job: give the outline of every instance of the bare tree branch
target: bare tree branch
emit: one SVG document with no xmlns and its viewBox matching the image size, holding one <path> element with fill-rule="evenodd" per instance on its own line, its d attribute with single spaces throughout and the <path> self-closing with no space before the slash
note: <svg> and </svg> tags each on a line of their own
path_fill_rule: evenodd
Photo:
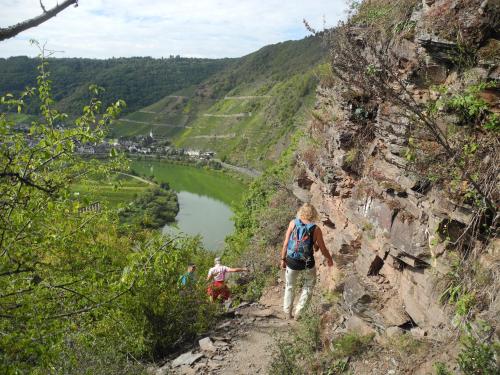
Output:
<svg viewBox="0 0 500 375">
<path fill-rule="evenodd" d="M 47 11 L 45 9 L 41 1 L 40 0 L 40 4 L 44 12 L 40 15 L 31 19 L 23 21 L 17 24 L 4 28 L 0 28 L 0 41 L 2 41 L 11 38 L 24 31 L 30 28 L 35 27 L 50 19 L 54 17 L 59 13 L 71 5 L 78 6 L 78 0 L 66 0 L 61 3 L 57 5 L 53 8 Z"/>
<path fill-rule="evenodd" d="M 46 13 L 47 12 L 45 7 L 42 2 L 42 0 L 40 0 L 40 5 L 44 13 Z"/>
<path fill-rule="evenodd" d="M 50 195 L 54 193 L 56 189 L 54 188 L 56 187 L 49 187 L 40 185 L 34 182 L 32 179 L 23 177 L 19 173 L 15 172 L 3 172 L 1 173 L 0 174 L 0 179 L 5 178 L 11 178 L 18 181 L 22 184 L 27 185 L 34 188 L 38 190 L 40 190 Z"/>
</svg>

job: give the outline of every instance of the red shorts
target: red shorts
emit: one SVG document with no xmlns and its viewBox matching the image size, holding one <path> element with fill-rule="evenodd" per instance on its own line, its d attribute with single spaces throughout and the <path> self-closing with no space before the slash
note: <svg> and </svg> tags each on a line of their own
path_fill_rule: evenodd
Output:
<svg viewBox="0 0 500 375">
<path fill-rule="evenodd" d="M 208 295 L 212 297 L 212 299 L 216 300 L 217 299 L 223 300 L 223 301 L 228 299 L 229 298 L 231 294 L 229 288 L 225 285 L 224 281 L 214 281 L 213 283 L 208 286 L 207 291 Z"/>
</svg>

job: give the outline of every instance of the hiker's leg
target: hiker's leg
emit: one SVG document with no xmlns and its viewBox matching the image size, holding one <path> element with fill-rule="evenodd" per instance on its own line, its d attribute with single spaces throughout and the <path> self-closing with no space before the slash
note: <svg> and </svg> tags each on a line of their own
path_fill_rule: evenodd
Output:
<svg viewBox="0 0 500 375">
<path fill-rule="evenodd" d="M 304 283 L 300 297 L 297 305 L 295 309 L 294 318 L 298 318 L 305 307 L 309 301 L 311 297 L 314 286 L 316 282 L 316 268 L 314 267 L 311 269 L 307 269 L 303 271 L 304 277 Z"/>
<path fill-rule="evenodd" d="M 286 282 L 284 298 L 283 309 L 286 315 L 290 316 L 291 314 L 294 297 L 295 287 L 298 275 L 300 271 L 296 271 L 291 269 L 287 267 L 285 273 L 285 278 Z"/>
</svg>

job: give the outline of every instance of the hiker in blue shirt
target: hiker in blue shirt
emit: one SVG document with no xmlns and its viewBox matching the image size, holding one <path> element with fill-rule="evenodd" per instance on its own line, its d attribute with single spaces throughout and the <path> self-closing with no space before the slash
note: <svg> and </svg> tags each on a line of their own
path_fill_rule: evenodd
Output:
<svg viewBox="0 0 500 375">
<path fill-rule="evenodd" d="M 281 268 L 286 269 L 286 282 L 283 307 L 285 314 L 288 319 L 292 318 L 292 308 L 295 288 L 299 274 L 303 275 L 304 283 L 301 295 L 295 309 L 293 318 L 298 319 L 301 313 L 312 295 L 312 291 L 316 281 L 316 271 L 314 255 L 314 248 L 319 248 L 321 252 L 326 259 L 329 267 L 333 267 L 333 259 L 324 242 L 321 229 L 313 222 L 318 219 L 318 214 L 315 208 L 311 204 L 307 203 L 301 207 L 297 213 L 297 217 L 289 223 L 281 252 Z"/>
<path fill-rule="evenodd" d="M 179 285 L 180 287 L 184 287 L 192 285 L 194 285 L 195 281 L 195 277 L 196 265 L 192 263 L 188 265 L 187 272 L 180 277 L 179 280 Z"/>
</svg>

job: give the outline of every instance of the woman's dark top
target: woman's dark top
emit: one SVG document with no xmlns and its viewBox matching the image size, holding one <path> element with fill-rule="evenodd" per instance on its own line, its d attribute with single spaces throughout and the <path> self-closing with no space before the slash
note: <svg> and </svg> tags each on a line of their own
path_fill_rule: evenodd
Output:
<svg viewBox="0 0 500 375">
<path fill-rule="evenodd" d="M 315 250 L 311 249 L 310 258 L 309 256 L 306 260 L 300 259 L 295 259 L 288 256 L 286 258 L 286 263 L 287 267 L 293 270 L 300 270 L 311 269 L 315 267 L 314 251 Z M 314 226 L 311 236 L 315 235 L 314 234 L 314 230 L 317 228 Z M 314 236 L 312 239 L 312 243 L 314 244 Z"/>
</svg>

